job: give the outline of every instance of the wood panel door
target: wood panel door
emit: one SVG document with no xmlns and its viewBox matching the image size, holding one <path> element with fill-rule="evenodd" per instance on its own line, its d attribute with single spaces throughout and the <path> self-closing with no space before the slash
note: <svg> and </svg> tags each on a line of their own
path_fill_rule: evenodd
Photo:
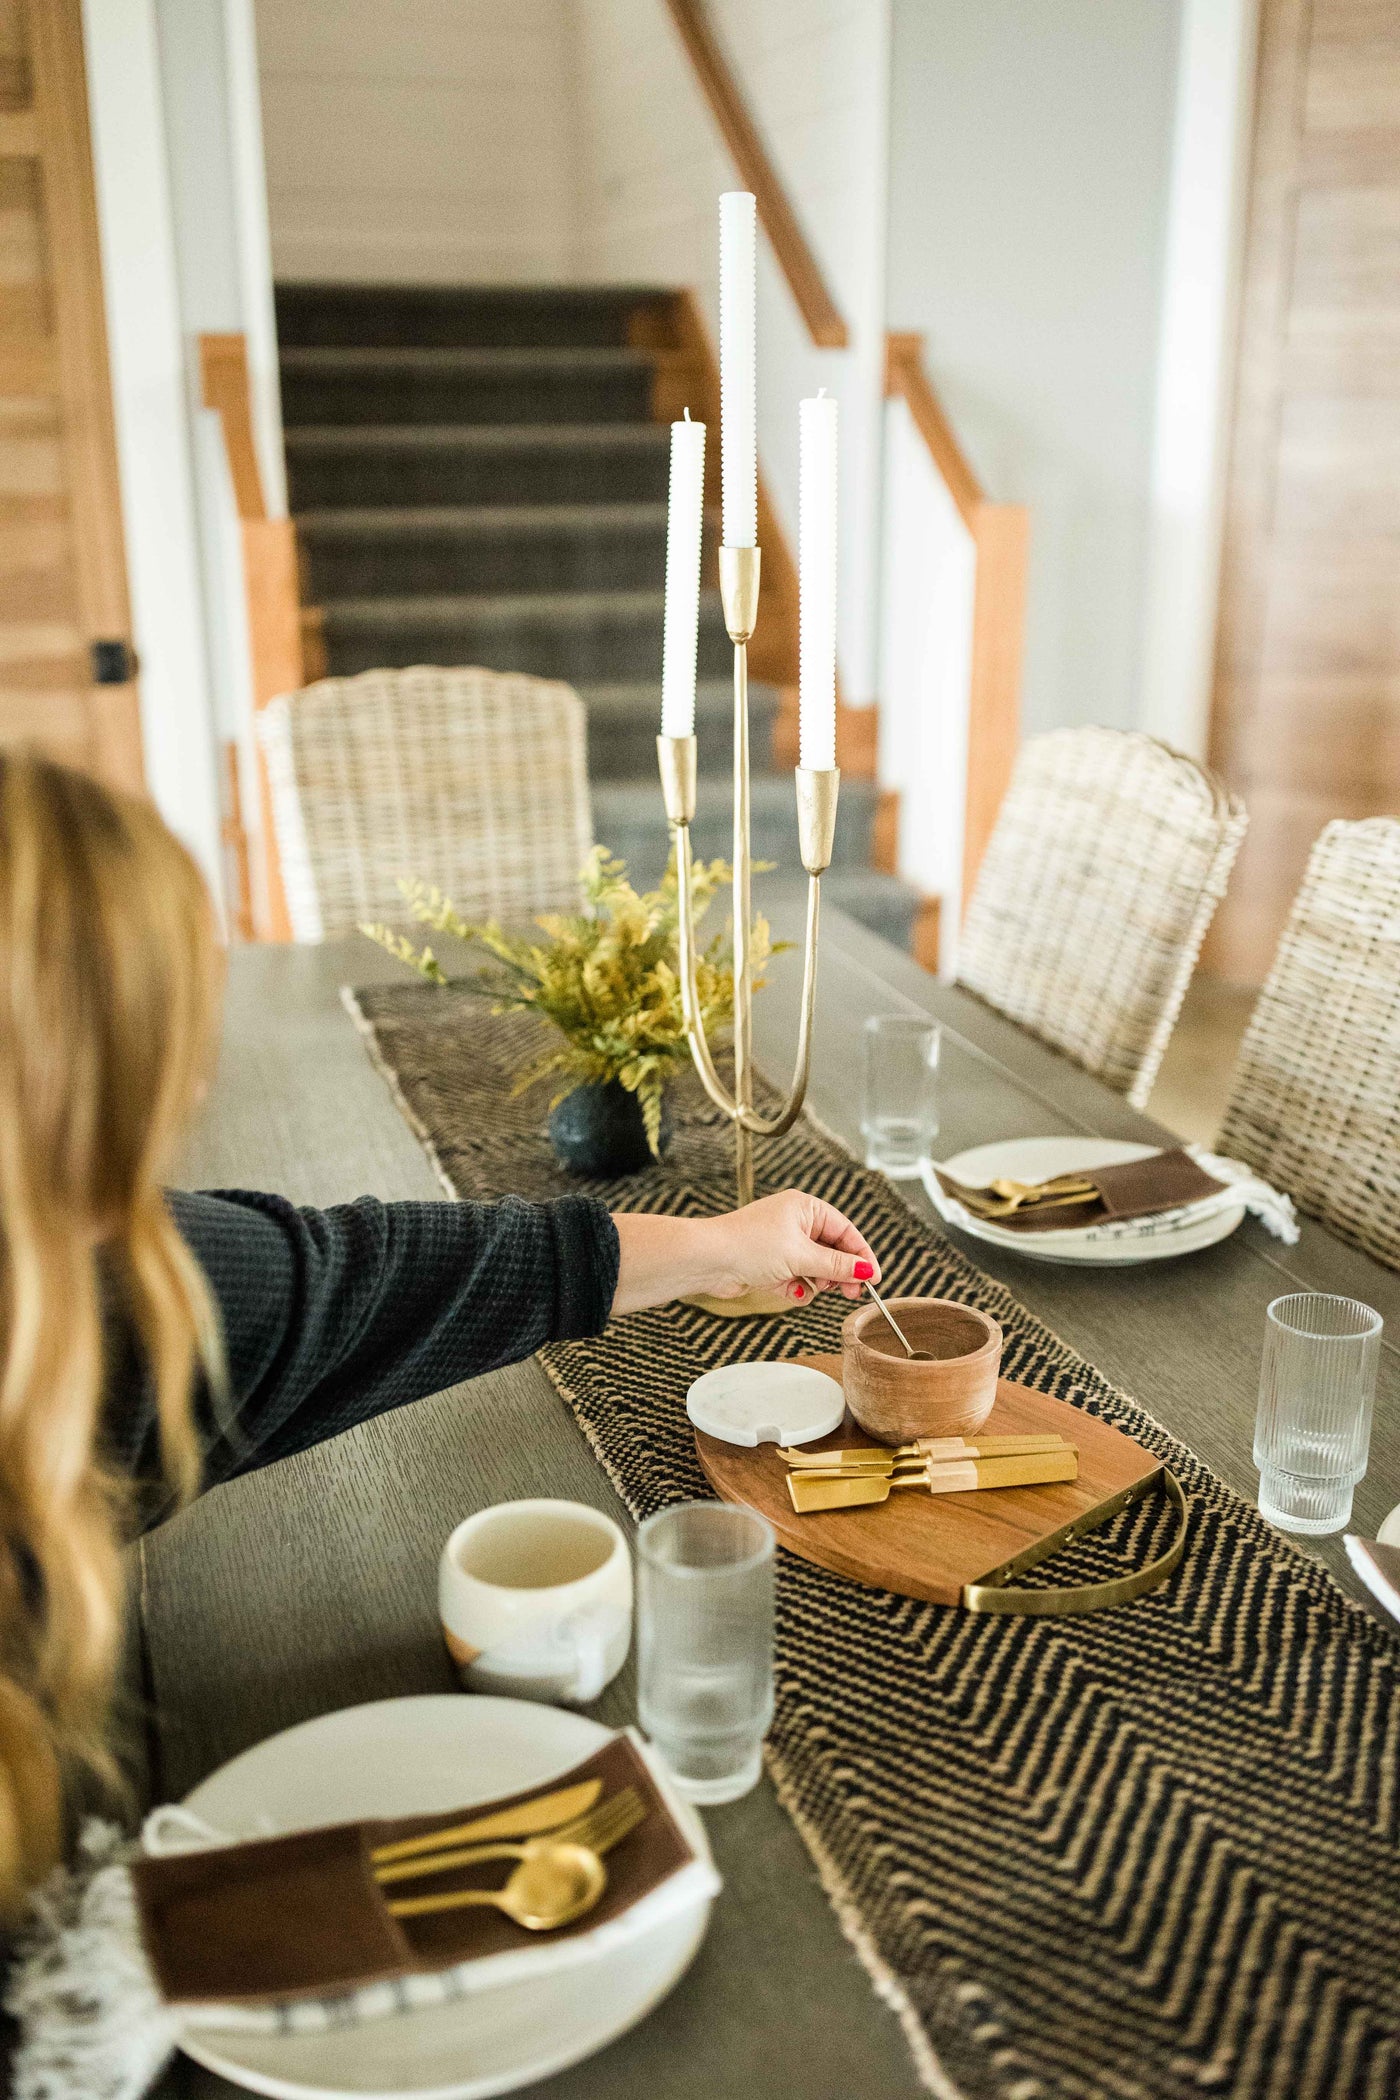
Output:
<svg viewBox="0 0 1400 2100">
<path fill-rule="evenodd" d="M 118 785 L 141 787 L 142 761 L 112 416 L 82 44 L 80 0 L 0 0 L 0 742 L 29 741 Z"/>
<path fill-rule="evenodd" d="M 1313 839 L 1328 819 L 1400 812 L 1400 0 L 1263 0 L 1254 141 L 1213 722 L 1213 757 L 1250 809 L 1251 828 L 1207 949 L 1208 967 L 1241 983 L 1259 983 L 1267 969 Z"/>
</svg>

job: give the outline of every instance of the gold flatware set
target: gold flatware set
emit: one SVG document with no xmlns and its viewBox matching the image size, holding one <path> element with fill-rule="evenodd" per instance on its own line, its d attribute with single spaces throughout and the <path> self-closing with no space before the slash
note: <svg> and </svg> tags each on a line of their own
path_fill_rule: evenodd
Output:
<svg viewBox="0 0 1400 2100">
<path fill-rule="evenodd" d="M 793 1508 L 800 1514 L 884 1503 L 896 1488 L 920 1488 L 933 1495 L 1073 1481 L 1078 1477 L 1078 1448 L 1055 1434 L 1029 1434 L 972 1438 L 928 1438 L 897 1447 L 851 1447 L 824 1452 L 782 1448 L 779 1453 L 789 1468 L 787 1484 Z"/>
<path fill-rule="evenodd" d="M 984 1185 L 966 1185 L 942 1175 L 943 1187 L 966 1208 L 979 1217 L 990 1221 L 1009 1217 L 1019 1212 L 1076 1207 L 1099 1199 L 1099 1192 L 1094 1183 L 1082 1174 L 1066 1174 L 1038 1183 L 1026 1183 L 1002 1176 Z"/>
<path fill-rule="evenodd" d="M 603 1856 L 634 1831 L 650 1812 L 636 1787 L 627 1787 L 600 1801 L 601 1781 L 594 1779 L 451 1828 L 377 1847 L 369 1854 L 374 1877 L 383 1886 L 498 1860 L 517 1862 L 501 1888 L 435 1892 L 389 1900 L 386 1907 L 395 1917 L 413 1917 L 474 1907 L 495 1907 L 528 1931 L 550 1931 L 569 1924 L 597 1905 L 608 1882 Z"/>
</svg>

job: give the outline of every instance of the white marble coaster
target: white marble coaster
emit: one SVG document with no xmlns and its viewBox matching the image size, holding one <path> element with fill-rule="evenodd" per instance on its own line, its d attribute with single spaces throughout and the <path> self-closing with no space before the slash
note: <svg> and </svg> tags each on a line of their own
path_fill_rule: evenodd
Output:
<svg viewBox="0 0 1400 2100">
<path fill-rule="evenodd" d="M 724 1442 L 749 1448 L 768 1441 L 798 1446 L 834 1432 L 844 1417 L 844 1396 L 839 1382 L 808 1366 L 782 1362 L 752 1362 L 723 1366 L 705 1374 L 690 1387 L 687 1397 L 687 1415 L 698 1429 Z"/>
</svg>

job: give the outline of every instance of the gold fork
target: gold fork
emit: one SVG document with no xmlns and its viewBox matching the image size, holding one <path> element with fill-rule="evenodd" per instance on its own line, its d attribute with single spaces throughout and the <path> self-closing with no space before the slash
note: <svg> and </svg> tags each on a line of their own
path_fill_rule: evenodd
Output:
<svg viewBox="0 0 1400 2100">
<path fill-rule="evenodd" d="M 531 1839 L 480 1843 L 373 1867 L 375 1879 L 382 1884 L 424 1877 L 487 1861 L 537 1856 L 542 1849 L 555 1844 L 578 1844 L 595 1851 L 604 1850 L 628 1833 L 647 1812 L 637 1788 L 628 1786 L 571 1821 Z"/>
<path fill-rule="evenodd" d="M 458 1890 L 388 1901 L 386 1908 L 395 1917 L 411 1917 L 471 1907 L 497 1907 L 528 1930 L 552 1930 L 572 1921 L 599 1902 L 607 1882 L 601 1856 L 621 1843 L 646 1817 L 649 1809 L 635 1788 L 627 1788 L 591 1814 L 588 1840 L 565 1839 L 558 1832 L 525 1841 L 474 1849 L 471 1861 L 443 1861 L 444 1865 L 507 1857 L 518 1862 L 503 1888 Z M 424 1871 L 437 1871 L 437 1862 Z"/>
</svg>

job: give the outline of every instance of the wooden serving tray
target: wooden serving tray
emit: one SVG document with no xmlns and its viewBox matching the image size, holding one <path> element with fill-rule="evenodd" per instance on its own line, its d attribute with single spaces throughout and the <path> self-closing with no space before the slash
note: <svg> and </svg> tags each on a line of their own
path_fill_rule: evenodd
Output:
<svg viewBox="0 0 1400 2100">
<path fill-rule="evenodd" d="M 1055 1432 L 1078 1446 L 1080 1471 L 1077 1481 L 934 1497 L 905 1488 L 882 1504 L 798 1516 L 787 1493 L 787 1468 L 772 1443 L 744 1449 L 695 1431 L 699 1461 L 720 1498 L 753 1508 L 772 1524 L 780 1542 L 796 1555 L 856 1582 L 947 1606 L 962 1603 L 966 1586 L 986 1584 L 1048 1556 L 1073 1530 L 1090 1530 L 1162 1473 L 1161 1462 L 1125 1434 L 1078 1408 L 1003 1378 L 984 1434 Z M 823 1448 L 873 1443 L 848 1415 Z M 841 1356 L 812 1353 L 797 1359 L 841 1381 Z"/>
</svg>

